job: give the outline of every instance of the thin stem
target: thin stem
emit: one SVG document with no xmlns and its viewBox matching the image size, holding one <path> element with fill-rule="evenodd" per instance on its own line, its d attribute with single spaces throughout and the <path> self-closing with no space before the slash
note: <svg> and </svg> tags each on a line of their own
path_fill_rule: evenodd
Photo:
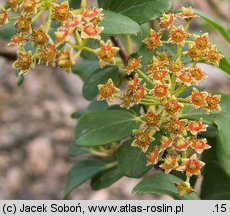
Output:
<svg viewBox="0 0 230 216">
<path fill-rule="evenodd" d="M 174 74 L 173 73 L 171 80 L 171 91 L 170 91 L 172 94 L 175 89 L 176 85 L 176 80 L 177 76 Z M 179 45 L 178 46 L 176 55 L 176 59 L 180 59 L 181 57 L 182 49 L 183 47 Z"/>
<path fill-rule="evenodd" d="M 88 47 L 83 47 L 82 49 L 88 52 L 92 53 L 96 55 L 97 53 L 97 51 Z"/>
<path fill-rule="evenodd" d="M 141 70 L 138 69 L 134 71 L 136 72 L 136 73 L 140 75 L 143 79 L 151 85 L 154 86 L 155 84 L 146 74 L 141 71 Z"/>
<path fill-rule="evenodd" d="M 193 44 L 194 42 L 195 41 L 185 40 L 185 44 Z M 160 41 L 164 44 L 169 44 L 168 41 Z"/>
<path fill-rule="evenodd" d="M 150 106 L 155 105 L 159 105 L 151 102 L 140 101 L 142 102 L 139 102 L 139 104 Z"/>
<path fill-rule="evenodd" d="M 131 36 L 129 35 L 126 36 L 127 50 L 127 54 L 130 55 L 131 55 L 132 51 L 132 45 Z"/>
<path fill-rule="evenodd" d="M 175 96 L 178 96 L 185 91 L 188 87 L 186 85 L 182 84 L 181 86 L 177 88 L 177 89 L 174 93 Z"/>
<path fill-rule="evenodd" d="M 76 10 L 72 10 L 71 13 L 74 15 L 81 14 L 83 10 L 81 9 L 74 9 Z"/>
<path fill-rule="evenodd" d="M 51 17 L 52 19 L 52 6 L 49 10 L 49 14 L 47 23 L 46 24 L 46 31 L 44 32 L 48 33 L 49 32 L 52 20 Z"/>
<path fill-rule="evenodd" d="M 8 18 L 10 22 L 11 21 L 18 20 L 20 17 L 21 16 L 18 16 L 14 17 L 10 17 Z"/>
<path fill-rule="evenodd" d="M 106 168 L 108 169 L 116 166 L 117 164 L 118 166 L 118 162 L 116 161 L 106 164 Z"/>
<path fill-rule="evenodd" d="M 38 50 L 37 48 L 34 54 L 33 53 L 32 59 L 35 60 L 38 58 Z"/>
<path fill-rule="evenodd" d="M 38 19 L 45 10 L 46 9 L 42 9 L 32 18 L 31 23 L 32 23 Z"/>
<path fill-rule="evenodd" d="M 81 49 L 83 47 L 76 45 L 70 41 L 69 40 L 65 42 L 75 49 Z"/>
<path fill-rule="evenodd" d="M 124 97 L 120 95 L 114 95 L 114 98 L 121 99 L 125 98 Z"/>
<path fill-rule="evenodd" d="M 149 102 L 157 104 L 161 104 L 158 102 L 153 99 L 142 98 L 144 99 L 140 100 L 144 102 Z"/>
<path fill-rule="evenodd" d="M 78 50 L 78 52 L 74 55 L 74 59 L 78 58 L 80 55 L 82 51 L 82 49 Z"/>
<path fill-rule="evenodd" d="M 81 8 L 84 9 L 87 7 L 87 0 L 82 0 L 81 3 Z"/>
<path fill-rule="evenodd" d="M 108 155 L 106 153 L 98 151 L 91 149 L 90 148 L 90 152 L 95 155 L 98 156 L 104 157 L 108 157 Z"/>
<path fill-rule="evenodd" d="M 82 40 L 77 30 L 76 29 L 73 33 L 74 38 L 77 44 L 81 44 L 82 42 Z"/>
<path fill-rule="evenodd" d="M 183 105 L 188 106 L 194 106 L 192 104 L 184 103 L 183 104 Z"/>
</svg>

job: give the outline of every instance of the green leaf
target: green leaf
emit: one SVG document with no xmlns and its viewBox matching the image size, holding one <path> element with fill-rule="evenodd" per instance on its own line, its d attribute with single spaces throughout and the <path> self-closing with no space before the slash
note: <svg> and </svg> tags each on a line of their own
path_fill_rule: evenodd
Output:
<svg viewBox="0 0 230 216">
<path fill-rule="evenodd" d="M 219 67 L 229 75 L 230 75 L 230 61 L 226 58 L 222 58 L 224 59 L 221 59 L 219 66 Z"/>
<path fill-rule="evenodd" d="M 139 193 L 154 194 L 160 194 L 167 195 L 175 199 L 180 200 L 190 200 L 199 199 L 198 194 L 194 193 L 189 194 L 182 197 L 178 194 L 178 190 L 176 186 L 175 187 L 175 183 L 179 183 L 183 182 L 183 180 L 177 177 L 170 174 L 158 173 L 150 176 L 142 180 L 139 184 L 134 187 L 133 192 Z"/>
<path fill-rule="evenodd" d="M 71 191 L 72 192 L 74 188 L 76 188 L 86 181 L 99 172 L 105 168 L 105 164 L 102 161 L 94 159 L 83 159 L 85 160 L 80 160 L 75 162 L 75 163 L 71 169 L 68 173 L 67 182 L 64 193 L 64 197 L 67 198 Z"/>
<path fill-rule="evenodd" d="M 99 65 L 98 60 L 92 60 L 94 61 L 89 60 L 86 60 L 82 61 L 73 68 L 72 72 L 77 75 L 79 75 L 81 79 L 85 82 L 90 75 L 96 70 L 99 69 Z"/>
<path fill-rule="evenodd" d="M 119 86 L 121 81 L 121 74 L 118 69 L 117 67 L 107 67 L 103 69 L 99 69 L 95 71 L 89 76 L 87 78 L 83 86 L 83 91 L 82 93 L 84 97 L 88 100 L 93 100 L 98 94 L 98 86 L 99 84 L 103 84 L 107 82 L 110 77 L 113 81 L 115 86 Z"/>
<path fill-rule="evenodd" d="M 123 175 L 121 171 L 118 167 L 115 167 L 115 168 L 104 170 L 97 174 L 92 178 L 91 185 L 92 189 L 96 190 L 100 190 L 100 189 L 108 187 L 117 181 L 121 178 L 123 177 Z"/>
<path fill-rule="evenodd" d="M 71 114 L 71 118 L 74 119 L 79 119 L 82 115 L 82 113 L 78 112 L 74 112 Z"/>
<path fill-rule="evenodd" d="M 207 164 L 204 166 L 203 173 L 203 179 L 201 189 L 201 197 L 202 199 L 211 200 L 209 199 L 218 200 L 229 200 L 230 198 L 230 178 L 225 172 L 218 162 L 217 157 L 216 150 L 217 144 L 218 146 L 216 135 L 216 130 L 218 130 L 211 126 L 208 129 L 208 131 L 201 135 L 208 139 L 208 143 L 213 147 L 207 151 L 205 151 L 202 155 L 202 160 Z"/>
<path fill-rule="evenodd" d="M 140 24 L 147 22 L 154 19 L 158 18 L 166 11 L 170 10 L 172 6 L 172 0 L 136 0 L 132 1 L 128 0 L 98 0 L 98 6 L 108 10 L 114 11 L 121 14 L 129 17 L 134 20 Z"/>
<path fill-rule="evenodd" d="M 21 74 L 17 76 L 17 85 L 20 86 L 23 84 L 24 80 L 24 76 Z"/>
<path fill-rule="evenodd" d="M 15 22 L 11 21 L 9 23 L 0 27 L 0 38 L 4 38 L 3 39 L 8 41 L 9 40 L 16 34 L 16 28 L 14 27 L 14 23 Z"/>
<path fill-rule="evenodd" d="M 134 46 L 136 50 L 139 50 L 143 44 L 143 42 L 141 42 L 149 36 L 150 27 L 150 23 L 145 23 L 141 25 L 140 24 L 141 29 L 141 33 L 140 31 L 137 35 L 132 35 L 131 38 L 132 38 L 132 42 L 134 42 L 134 45 L 136 46 Z"/>
<path fill-rule="evenodd" d="M 81 5 L 81 0 L 69 0 L 70 8 L 75 9 L 79 9 Z"/>
<path fill-rule="evenodd" d="M 140 177 L 149 170 L 150 170 L 151 166 L 146 167 L 147 162 L 147 158 L 145 154 L 138 148 L 130 146 L 133 140 L 130 140 L 120 146 L 117 152 L 117 158 L 119 166 L 122 172 L 125 176 L 130 177 L 138 178 Z"/>
<path fill-rule="evenodd" d="M 95 98 L 84 111 L 85 112 L 75 112 L 71 114 L 71 118 L 78 119 L 84 114 L 92 112 L 96 112 L 101 111 L 107 108 L 108 106 L 108 105 L 106 101 L 97 101 Z"/>
<path fill-rule="evenodd" d="M 208 22 L 208 24 L 209 24 L 223 36 L 228 43 L 230 43 L 230 35 L 226 28 L 224 27 L 217 21 L 212 17 L 205 13 L 199 10 L 195 9 L 194 8 L 194 12 L 198 15 L 201 16 L 204 20 Z"/>
<path fill-rule="evenodd" d="M 230 95 L 224 94 L 222 94 L 221 102 L 220 104 L 222 111 L 209 114 L 208 114 L 201 110 L 197 110 L 195 113 L 193 108 L 188 108 L 183 111 L 186 112 L 180 116 L 184 118 L 195 119 L 203 118 L 206 123 L 216 126 L 218 130 L 217 138 L 218 142 L 216 148 L 218 161 L 227 174 L 230 176 L 230 162 L 229 164 L 230 156 L 230 132 L 229 134 L 230 128 L 230 117 L 229 113 L 230 107 Z"/>
<path fill-rule="evenodd" d="M 128 34 L 133 35 L 131 34 L 136 34 L 141 31 L 141 29 L 138 23 L 137 23 L 128 17 L 111 11 L 108 11 L 104 10 L 104 18 L 102 22 L 101 21 L 101 26 L 105 27 L 104 28 L 103 34 L 110 35 L 123 35 Z"/>
<path fill-rule="evenodd" d="M 111 142 L 117 141 L 128 136 L 132 133 L 132 130 L 138 128 L 139 123 L 136 117 L 127 111 L 115 110 L 106 110 L 101 112 L 91 113 L 84 115 L 80 118 L 75 130 L 76 139 L 75 140 L 75 144 L 81 146 L 94 146 L 103 145 L 107 144 Z"/>
<path fill-rule="evenodd" d="M 107 108 L 108 107 L 108 103 L 105 101 L 97 101 L 95 98 L 89 105 L 86 109 L 84 113 L 96 112 L 101 111 Z"/>
<path fill-rule="evenodd" d="M 230 177 L 228 176 L 217 162 L 210 162 L 206 164 L 204 171 L 203 180 L 201 190 L 201 198 L 207 200 L 229 200 L 230 198 Z"/>
<path fill-rule="evenodd" d="M 131 113 L 135 115 L 140 115 L 140 107 L 139 105 L 135 105 L 129 109 L 127 110 L 127 109 L 122 107 L 118 104 L 115 104 L 110 106 L 106 109 L 109 110 L 120 110 L 127 111 Z"/>
<path fill-rule="evenodd" d="M 73 143 L 74 144 L 71 144 L 69 148 L 68 153 L 70 156 L 78 156 L 83 155 L 91 152 L 87 149 L 87 148 L 79 146 L 78 146 Z"/>
</svg>

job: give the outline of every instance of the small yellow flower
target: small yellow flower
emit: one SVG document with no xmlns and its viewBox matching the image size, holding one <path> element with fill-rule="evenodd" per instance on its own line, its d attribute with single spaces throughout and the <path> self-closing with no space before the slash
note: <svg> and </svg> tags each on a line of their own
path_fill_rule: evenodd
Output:
<svg viewBox="0 0 230 216">
<path fill-rule="evenodd" d="M 185 41 L 186 39 L 189 35 L 184 29 L 182 25 L 176 28 L 175 27 L 170 30 L 170 37 L 168 41 L 168 43 L 172 44 L 176 44 L 180 46 L 184 46 Z"/>
<path fill-rule="evenodd" d="M 170 173 L 170 172 L 178 167 L 178 163 L 179 157 L 180 156 L 168 155 L 164 158 L 164 163 L 159 166 L 160 168 L 164 169 L 166 174 Z"/>
<path fill-rule="evenodd" d="M 191 187 L 189 182 L 185 181 L 186 182 L 179 183 L 175 183 L 175 184 L 178 189 L 180 197 L 181 196 L 185 196 L 183 195 L 189 194 L 193 192 L 195 192 L 197 191 L 192 188 Z"/>
<path fill-rule="evenodd" d="M 150 35 L 144 40 L 143 41 L 150 49 L 154 49 L 162 45 L 161 39 L 160 41 L 161 36 L 156 33 L 153 29 L 150 29 Z"/>
<path fill-rule="evenodd" d="M 105 100 L 112 101 L 114 97 L 115 94 L 119 92 L 119 89 L 115 87 L 114 83 L 113 83 L 112 79 L 109 79 L 106 84 L 102 84 L 98 85 L 98 89 L 99 93 L 97 100 Z"/>
<path fill-rule="evenodd" d="M 131 74 L 134 70 L 140 69 L 142 66 L 141 64 L 142 56 L 141 56 L 137 58 L 130 58 L 128 61 L 128 63 L 124 69 L 125 72 L 126 70 L 127 74 Z"/>
<path fill-rule="evenodd" d="M 115 47 L 112 46 L 112 42 L 109 40 L 105 43 L 104 41 L 100 41 L 100 48 L 96 50 L 97 52 L 97 53 L 101 67 L 103 67 L 108 64 L 115 64 L 115 56 L 119 50 L 119 48 Z"/>
</svg>

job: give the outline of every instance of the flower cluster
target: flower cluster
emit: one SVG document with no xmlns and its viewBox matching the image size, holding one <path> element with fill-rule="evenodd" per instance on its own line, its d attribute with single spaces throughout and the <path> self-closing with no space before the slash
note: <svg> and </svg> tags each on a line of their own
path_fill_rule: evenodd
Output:
<svg viewBox="0 0 230 216">
<path fill-rule="evenodd" d="M 104 28 L 99 25 L 103 18 L 103 13 L 102 9 L 92 8 L 86 8 L 83 3 L 80 9 L 72 10 L 70 9 L 68 1 L 64 1 L 59 4 L 54 1 L 49 1 L 27 0 L 22 1 L 16 0 L 9 0 L 9 9 L 6 9 L 0 6 L 0 27 L 6 24 L 10 21 L 13 21 L 17 32 L 11 39 L 9 46 L 17 45 L 19 48 L 18 57 L 13 66 L 21 74 L 25 74 L 38 63 L 54 66 L 58 66 L 69 73 L 74 65 L 76 64 L 76 60 L 80 55 L 82 51 L 90 52 L 98 56 L 102 67 L 108 64 L 115 64 L 115 56 L 119 49 L 112 45 L 111 41 L 103 42 L 100 35 Z M 90 39 L 98 40 L 100 44 L 100 48 L 94 49 L 86 46 Z M 57 27 L 52 27 L 56 25 Z"/>
<path fill-rule="evenodd" d="M 220 111 L 220 95 L 212 95 L 204 91 L 200 91 L 194 87 L 191 94 L 187 97 L 181 97 L 181 94 L 191 85 L 197 85 L 201 81 L 207 78 L 206 73 L 196 64 L 201 61 L 218 66 L 222 56 L 210 42 L 208 38 L 208 34 L 196 35 L 191 35 L 188 30 L 191 19 L 197 16 L 193 12 L 192 8 L 182 8 L 182 12 L 174 14 L 173 13 L 163 14 L 159 23 L 161 29 L 157 32 L 151 29 L 148 37 L 143 41 L 153 52 L 153 56 L 152 61 L 148 64 L 146 72 L 142 70 L 142 57 L 134 58 L 130 58 L 124 70 L 132 78 L 127 81 L 127 90 L 123 93 L 119 94 L 117 89 L 111 81 L 105 84 L 99 85 L 99 99 L 107 99 L 118 98 L 122 101 L 121 106 L 128 109 L 134 105 L 139 104 L 145 107 L 146 111 L 140 118 L 142 125 L 139 130 L 134 130 L 133 133 L 135 138 L 132 145 L 139 148 L 145 153 L 148 160 L 147 165 L 157 165 L 167 173 L 174 171 L 184 172 L 186 176 L 186 181 L 176 185 L 181 195 L 195 191 L 190 186 L 190 177 L 194 175 L 199 176 L 204 165 L 199 156 L 203 151 L 210 148 L 205 138 L 200 138 L 199 134 L 207 130 L 207 126 L 202 119 L 196 120 L 189 120 L 185 118 L 187 114 L 181 114 L 184 109 L 191 106 L 195 109 L 204 109 L 208 112 Z M 176 47 L 174 56 L 170 54 L 166 51 L 168 47 Z M 184 20 L 184 25 L 177 26 L 175 21 L 178 19 Z M 162 40 L 162 34 L 168 35 L 168 39 Z M 189 63 L 184 63 L 182 56 Z M 101 89 L 108 89 L 105 94 Z"/>
</svg>

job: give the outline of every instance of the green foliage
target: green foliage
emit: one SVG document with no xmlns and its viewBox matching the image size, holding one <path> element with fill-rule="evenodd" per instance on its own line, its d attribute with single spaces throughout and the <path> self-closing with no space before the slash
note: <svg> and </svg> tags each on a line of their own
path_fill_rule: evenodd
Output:
<svg viewBox="0 0 230 216">
<path fill-rule="evenodd" d="M 107 10 L 115 11 L 116 12 L 129 17 L 134 20 L 140 24 L 147 22 L 154 19 L 159 18 L 162 14 L 162 13 L 171 9 L 172 4 L 172 0 L 137 0 L 133 1 L 127 0 L 98 0 L 99 7 L 101 7 Z"/>
<path fill-rule="evenodd" d="M 206 164 L 203 170 L 203 179 L 201 189 L 201 198 L 205 200 L 229 200 L 230 196 L 229 190 L 230 186 L 230 178 L 220 165 L 218 162 L 216 151 L 216 147 L 218 144 L 216 140 L 215 133 L 214 129 L 210 129 L 206 135 L 208 138 L 208 142 L 213 146 L 210 150 L 206 152 L 202 155 L 202 159 Z M 210 135 L 212 136 L 210 139 Z"/>
<path fill-rule="evenodd" d="M 75 119 L 79 119 L 82 115 L 87 113 L 101 111 L 107 108 L 108 106 L 107 102 L 105 101 L 97 101 L 97 99 L 94 99 L 84 111 L 80 113 L 81 112 L 75 112 L 71 114 L 71 117 Z"/>
<path fill-rule="evenodd" d="M 69 0 L 70 9 L 71 8 L 76 9 L 80 8 L 81 2 L 81 0 Z"/>
<path fill-rule="evenodd" d="M 117 181 L 121 178 L 123 177 L 123 175 L 121 171 L 118 167 L 114 167 L 114 168 L 104 170 L 100 172 L 93 177 L 91 181 L 91 185 L 92 189 L 97 190 L 99 190 L 108 187 Z"/>
<path fill-rule="evenodd" d="M 125 176 L 130 177 L 138 178 L 140 177 L 149 170 L 150 170 L 151 166 L 146 166 L 147 161 L 147 157 L 146 156 L 139 148 L 133 147 L 132 148 L 131 144 L 133 140 L 130 140 L 120 146 L 117 152 L 117 156 L 118 164 L 122 172 Z"/>
<path fill-rule="evenodd" d="M 75 144 L 81 146 L 93 146 L 104 145 L 112 142 L 117 141 L 128 136 L 132 133 L 132 130 L 138 128 L 139 123 L 135 116 L 128 111 L 116 110 L 107 110 L 95 113 L 91 113 L 84 115 L 80 118 L 75 131 L 76 138 L 75 139 Z"/>
<path fill-rule="evenodd" d="M 24 80 L 24 76 L 22 75 L 18 75 L 17 78 L 17 85 L 19 86 L 23 84 Z"/>
<path fill-rule="evenodd" d="M 8 39 L 9 41 L 14 34 L 15 36 L 16 30 L 14 26 L 14 24 L 11 20 L 8 24 L 0 27 L 0 38 L 1 38 L 8 41 Z"/>
<path fill-rule="evenodd" d="M 92 159 L 81 159 L 83 160 L 76 161 L 72 168 L 71 169 L 68 174 L 67 184 L 66 185 L 64 194 L 65 198 L 66 198 L 73 189 L 79 186 L 86 181 L 92 177 L 97 173 L 105 168 L 105 164 L 100 160 Z"/>
<path fill-rule="evenodd" d="M 74 157 L 82 155 L 89 153 L 90 153 L 89 149 L 88 149 L 84 147 L 78 146 L 73 143 L 73 144 L 70 145 L 68 152 L 69 155 Z"/>
<path fill-rule="evenodd" d="M 207 200 L 229 200 L 230 198 L 230 179 L 229 175 L 226 174 L 221 166 L 215 161 L 206 164 L 204 172 L 204 179 L 202 183 L 201 194 L 201 198 Z"/>
<path fill-rule="evenodd" d="M 139 193 L 156 194 L 160 194 L 167 195 L 175 199 L 180 200 L 185 200 L 189 199 L 190 200 L 199 199 L 198 195 L 195 193 L 194 192 L 188 195 L 186 195 L 183 197 L 182 197 L 178 194 L 178 190 L 176 186 L 175 187 L 175 183 L 180 183 L 183 181 L 177 177 L 170 174 L 158 173 L 156 174 L 154 174 L 142 180 L 139 184 L 134 187 L 133 192 Z"/>
<path fill-rule="evenodd" d="M 110 35 L 124 35 L 128 34 L 133 35 L 131 34 L 136 34 L 141 31 L 139 24 L 137 23 L 133 20 L 126 16 L 110 11 L 105 10 L 104 13 L 104 18 L 101 24 L 104 28 L 103 34 Z"/>
<path fill-rule="evenodd" d="M 229 75 L 230 75 L 230 62 L 227 58 L 223 58 L 220 62 L 220 63 L 219 67 L 225 72 Z"/>
</svg>

